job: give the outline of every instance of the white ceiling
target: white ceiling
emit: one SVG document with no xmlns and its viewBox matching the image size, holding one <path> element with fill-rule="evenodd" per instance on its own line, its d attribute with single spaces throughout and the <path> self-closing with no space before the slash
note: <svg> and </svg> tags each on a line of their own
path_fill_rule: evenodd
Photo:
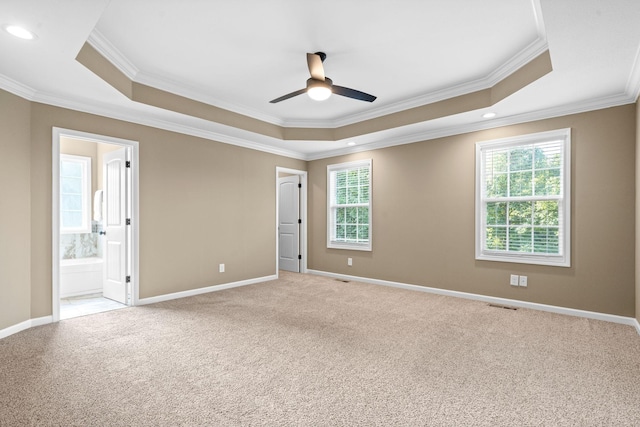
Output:
<svg viewBox="0 0 640 427">
<path fill-rule="evenodd" d="M 462 0 L 329 0 L 310 2 L 295 0 L 189 0 L 0 0 L 0 25 L 18 23 L 38 34 L 35 41 L 21 41 L 0 30 L 0 87 L 31 100 L 104 115 L 304 159 L 312 159 L 353 151 L 416 141 L 434 137 L 634 102 L 640 90 L 640 65 L 637 60 L 640 43 L 640 0 Z M 481 119 L 482 111 L 473 111 L 353 138 L 356 147 L 346 147 L 346 141 L 284 141 L 133 102 L 74 60 L 84 42 L 88 41 L 133 80 L 281 126 L 300 127 L 337 127 L 490 87 L 548 48 L 554 71 L 493 106 L 499 116 L 490 120 Z M 335 83 L 376 95 L 378 99 L 370 104 L 335 95 L 325 102 L 316 102 L 303 95 L 273 105 L 267 101 L 304 87 L 308 75 L 305 53 L 326 51 L 325 72 Z"/>
</svg>

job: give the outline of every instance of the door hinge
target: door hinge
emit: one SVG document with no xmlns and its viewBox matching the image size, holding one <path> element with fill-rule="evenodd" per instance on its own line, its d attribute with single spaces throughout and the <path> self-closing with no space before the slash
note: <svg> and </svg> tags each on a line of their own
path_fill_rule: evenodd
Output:
<svg viewBox="0 0 640 427">
<path fill-rule="evenodd" d="M 125 166 L 127 167 L 125 168 L 129 168 L 131 167 L 131 163 L 130 161 L 126 161 Z"/>
<path fill-rule="evenodd" d="M 132 219 L 128 218 L 126 220 L 126 225 L 131 225 L 131 220 Z"/>
<path fill-rule="evenodd" d="M 126 276 L 126 283 L 130 283 L 131 281 L 131 276 Z"/>
<path fill-rule="evenodd" d="M 298 219 L 298 224 L 301 224 L 302 222 L 302 220 L 300 219 Z"/>
<path fill-rule="evenodd" d="M 302 256 L 300 255 L 298 255 L 298 260 L 301 260 L 302 258 Z"/>
<path fill-rule="evenodd" d="M 301 183 L 298 183 L 298 188 L 301 188 L 302 187 Z"/>
</svg>

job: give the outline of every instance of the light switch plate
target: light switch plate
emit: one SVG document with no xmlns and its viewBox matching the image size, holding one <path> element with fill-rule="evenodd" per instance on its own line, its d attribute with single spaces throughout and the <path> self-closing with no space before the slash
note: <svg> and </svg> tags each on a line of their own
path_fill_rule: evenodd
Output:
<svg viewBox="0 0 640 427">
<path fill-rule="evenodd" d="M 513 286 L 519 286 L 519 276 L 517 275 L 512 274 L 510 277 L 510 285 Z"/>
</svg>

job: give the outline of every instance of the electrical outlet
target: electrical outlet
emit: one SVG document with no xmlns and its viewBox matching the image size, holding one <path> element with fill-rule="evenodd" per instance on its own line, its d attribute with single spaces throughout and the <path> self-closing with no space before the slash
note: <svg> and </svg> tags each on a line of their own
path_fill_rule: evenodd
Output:
<svg viewBox="0 0 640 427">
<path fill-rule="evenodd" d="M 519 286 L 523 287 L 527 287 L 527 276 L 521 276 L 523 275 L 519 276 Z"/>
<path fill-rule="evenodd" d="M 512 274 L 511 276 L 510 274 L 510 285 L 513 286 L 519 286 L 519 276 L 517 275 Z"/>
<path fill-rule="evenodd" d="M 347 260 L 347 264 L 348 266 L 352 266 L 353 264 L 352 258 L 349 257 Z"/>
<path fill-rule="evenodd" d="M 223 264 L 219 264 L 219 271 L 220 273 L 224 273 L 225 271 L 225 264 L 221 263 Z"/>
</svg>

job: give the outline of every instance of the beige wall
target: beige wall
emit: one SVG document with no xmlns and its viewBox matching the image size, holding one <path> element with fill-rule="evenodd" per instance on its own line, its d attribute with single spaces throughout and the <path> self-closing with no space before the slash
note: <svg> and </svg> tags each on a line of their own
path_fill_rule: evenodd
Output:
<svg viewBox="0 0 640 427">
<path fill-rule="evenodd" d="M 31 106 L 29 102 L 0 90 L 0 158 L 2 162 L 0 169 L 0 330 L 31 319 L 30 308 L 30 235 L 30 129 L 29 122 Z"/>
<path fill-rule="evenodd" d="M 53 126 L 140 141 L 140 297 L 147 297 L 275 274 L 275 166 L 309 171 L 309 268 L 327 271 L 622 315 L 640 317 L 640 281 L 635 281 L 635 159 L 640 140 L 638 109 L 632 105 L 462 135 L 308 163 L 152 128 L 30 102 L 0 90 L 0 156 L 4 161 L 0 173 L 1 202 L 0 241 L 0 329 L 51 314 L 51 139 Z M 573 130 L 572 268 L 548 267 L 476 261 L 474 255 L 474 142 L 567 127 Z M 326 164 L 373 157 L 373 252 L 326 250 Z M 529 288 L 512 288 L 507 284 L 510 273 L 529 275 Z M 217 273 L 218 263 L 226 263 L 226 273 Z M 346 267 L 346 257 L 354 258 L 354 267 Z"/>
<path fill-rule="evenodd" d="M 636 253 L 635 257 L 636 267 L 636 273 L 635 278 L 636 282 L 635 287 L 635 314 L 636 318 L 640 323 L 640 171 L 640 97 L 636 103 L 636 179 L 635 183 L 636 187 L 636 246 Z"/>
<path fill-rule="evenodd" d="M 279 166 L 306 170 L 305 162 L 202 139 L 54 107 L 33 103 L 32 108 L 31 135 L 32 140 L 31 163 L 31 223 L 32 239 L 31 250 L 31 318 L 51 315 L 51 148 L 52 126 L 139 141 L 140 159 L 140 298 L 148 297 L 275 274 L 275 167 Z M 226 273 L 218 273 L 218 263 L 226 263 Z"/>
<path fill-rule="evenodd" d="M 309 268 L 324 271 L 520 300 L 626 316 L 634 316 L 635 176 L 635 105 L 621 107 L 500 128 L 316 161 L 309 162 Z M 570 268 L 478 261 L 474 257 L 474 218 L 475 142 L 568 127 L 572 128 L 572 261 Z M 326 249 L 326 165 L 364 158 L 373 158 L 373 221 L 373 252 Z M 528 288 L 509 287 L 511 273 L 528 275 Z M 347 267 L 347 257 L 353 257 L 353 267 Z"/>
</svg>

